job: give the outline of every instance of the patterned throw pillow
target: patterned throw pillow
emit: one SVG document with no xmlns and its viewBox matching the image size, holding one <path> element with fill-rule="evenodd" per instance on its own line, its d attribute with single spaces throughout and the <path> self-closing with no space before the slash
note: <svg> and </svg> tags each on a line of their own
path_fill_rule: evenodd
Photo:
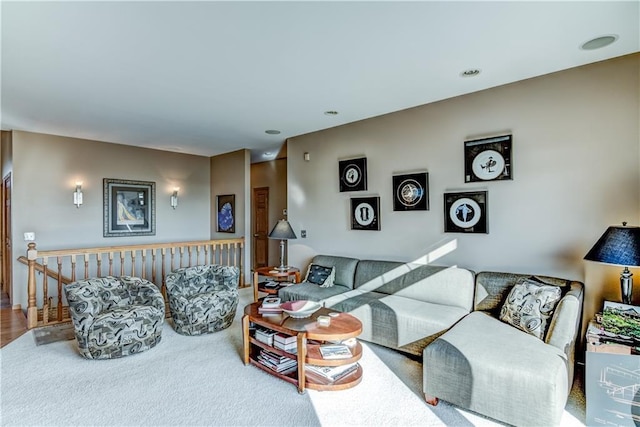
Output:
<svg viewBox="0 0 640 427">
<path fill-rule="evenodd" d="M 322 287 L 331 287 L 334 285 L 335 275 L 335 267 L 326 267 L 315 264 L 310 264 L 306 276 L 305 281 L 319 285 Z"/>
<path fill-rule="evenodd" d="M 501 320 L 538 338 L 543 340 L 550 320 L 557 304 L 561 297 L 561 287 L 545 284 L 536 278 L 529 278 L 523 279 L 512 288 L 505 302 L 502 307 L 500 315 Z"/>
</svg>

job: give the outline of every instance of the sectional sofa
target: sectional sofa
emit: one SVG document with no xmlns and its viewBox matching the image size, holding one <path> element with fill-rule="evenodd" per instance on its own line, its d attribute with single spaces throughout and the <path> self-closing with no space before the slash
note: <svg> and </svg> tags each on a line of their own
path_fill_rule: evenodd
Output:
<svg viewBox="0 0 640 427">
<path fill-rule="evenodd" d="M 333 285 L 327 287 L 307 281 L 281 289 L 279 295 L 283 301 L 310 300 L 321 302 L 327 307 L 352 314 L 364 323 L 361 339 L 423 357 L 423 392 L 428 403 L 435 404 L 440 399 L 506 423 L 521 426 L 558 425 L 573 382 L 575 345 L 581 326 L 583 291 L 583 283 L 558 278 L 497 272 L 474 272 L 463 268 L 423 265 L 390 261 L 367 260 L 327 255 L 316 255 L 310 264 L 331 268 Z M 558 296 L 542 336 L 535 336 L 503 320 L 505 305 L 516 299 L 522 284 L 533 281 L 557 292 Z"/>
</svg>

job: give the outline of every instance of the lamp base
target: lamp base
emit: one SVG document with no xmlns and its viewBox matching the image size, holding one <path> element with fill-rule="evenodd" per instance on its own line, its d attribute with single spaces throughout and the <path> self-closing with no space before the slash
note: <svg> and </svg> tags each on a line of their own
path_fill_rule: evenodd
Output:
<svg viewBox="0 0 640 427">
<path fill-rule="evenodd" d="M 633 281 L 632 277 L 633 275 L 626 266 L 621 274 L 620 279 L 622 300 L 624 304 L 631 304 L 632 300 L 633 285 Z"/>
<path fill-rule="evenodd" d="M 282 266 L 282 265 L 280 266 L 275 268 L 275 270 L 282 271 L 282 272 L 290 270 L 293 267 L 289 266 Z"/>
</svg>

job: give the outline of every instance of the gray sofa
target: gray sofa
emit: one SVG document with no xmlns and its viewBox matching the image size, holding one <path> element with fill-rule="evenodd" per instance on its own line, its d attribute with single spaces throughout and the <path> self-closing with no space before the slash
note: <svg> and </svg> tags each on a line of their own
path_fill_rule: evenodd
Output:
<svg viewBox="0 0 640 427">
<path fill-rule="evenodd" d="M 575 344 L 581 325 L 583 298 L 583 283 L 538 275 L 545 283 L 561 287 L 562 297 L 555 307 L 545 338 L 540 339 L 500 320 L 500 310 L 510 291 L 518 281 L 532 275 L 491 272 L 474 273 L 460 268 L 429 266 L 387 261 L 375 261 L 324 255 L 318 255 L 310 262 L 328 267 L 335 267 L 335 285 L 327 288 L 306 282 L 281 289 L 278 295 L 284 300 L 314 300 L 339 311 L 348 312 L 360 319 L 363 324 L 363 332 L 359 338 L 416 355 L 423 355 L 423 389 L 427 403 L 436 404 L 439 399 L 513 425 L 557 425 L 560 421 L 573 381 Z"/>
</svg>

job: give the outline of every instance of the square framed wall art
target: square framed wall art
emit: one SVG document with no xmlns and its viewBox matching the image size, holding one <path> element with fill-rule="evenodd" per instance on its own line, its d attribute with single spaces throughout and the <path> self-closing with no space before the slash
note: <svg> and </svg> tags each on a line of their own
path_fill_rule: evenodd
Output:
<svg viewBox="0 0 640 427">
<path fill-rule="evenodd" d="M 103 183 L 103 237 L 110 237 L 135 236 L 155 235 L 155 182 L 125 180 L 104 178 Z"/>
<path fill-rule="evenodd" d="M 444 193 L 444 212 L 445 232 L 478 233 L 488 234 L 488 191 L 475 191 L 473 192 L 466 192 Z"/>
<path fill-rule="evenodd" d="M 351 198 L 351 230 L 380 230 L 380 197 L 367 197 Z"/>
<path fill-rule="evenodd" d="M 367 191 L 367 161 L 366 157 L 359 158 L 339 161 L 339 172 L 340 192 L 359 191 Z"/>
<path fill-rule="evenodd" d="M 429 209 L 428 173 L 423 172 L 421 173 L 415 173 L 392 176 L 393 186 L 393 211 L 425 211 Z"/>
<path fill-rule="evenodd" d="M 502 180 L 513 180 L 512 151 L 512 135 L 504 135 L 488 138 L 464 141 L 465 173 L 465 182 L 495 181 Z"/>
<path fill-rule="evenodd" d="M 235 233 L 235 195 L 217 195 L 217 232 L 231 233 Z"/>
</svg>

